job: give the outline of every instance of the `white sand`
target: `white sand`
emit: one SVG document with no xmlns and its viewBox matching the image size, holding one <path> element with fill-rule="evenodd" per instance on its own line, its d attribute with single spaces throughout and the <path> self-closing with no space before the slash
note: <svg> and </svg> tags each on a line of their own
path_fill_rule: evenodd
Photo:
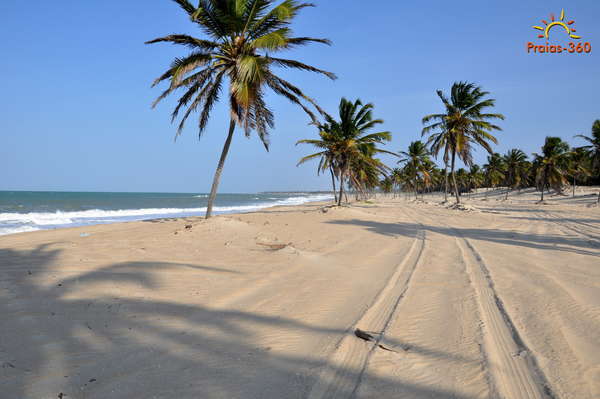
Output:
<svg viewBox="0 0 600 399">
<path fill-rule="evenodd" d="M 199 219 L 140 222 L 28 233 L 0 237 L 0 398 L 83 398 L 491 398 L 600 398 L 600 207 L 586 207 L 595 201 L 593 189 L 580 189 L 576 197 L 548 196 L 546 205 L 535 204 L 539 195 L 531 190 L 513 194 L 504 202 L 501 189 L 466 200 L 466 211 L 439 206 L 440 196 L 424 196 L 427 203 L 388 198 L 322 212 L 319 205 L 272 209 L 247 215 L 222 216 L 206 221 Z M 366 342 L 353 335 L 354 328 L 370 331 L 378 342 Z M 270 244 L 288 244 L 282 250 Z"/>
</svg>

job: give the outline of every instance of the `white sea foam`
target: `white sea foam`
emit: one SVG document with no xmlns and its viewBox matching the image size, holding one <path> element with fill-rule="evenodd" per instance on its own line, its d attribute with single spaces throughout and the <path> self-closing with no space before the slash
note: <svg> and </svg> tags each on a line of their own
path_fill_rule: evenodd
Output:
<svg viewBox="0 0 600 399">
<path fill-rule="evenodd" d="M 18 233 L 36 231 L 41 229 L 39 228 L 38 228 L 30 226 L 18 226 L 16 227 L 0 227 L 0 236 L 3 235 L 13 234 Z"/>
<path fill-rule="evenodd" d="M 11 234 L 45 229 L 49 229 L 129 221 L 144 220 L 166 217 L 176 217 L 197 216 L 201 215 L 206 211 L 206 207 L 199 208 L 158 208 L 111 210 L 102 210 L 98 209 L 81 211 L 34 212 L 28 213 L 0 213 L 0 235 Z M 308 202 L 332 199 L 330 195 L 316 194 L 312 195 L 292 197 L 266 202 L 245 205 L 231 206 L 219 206 L 212 208 L 217 213 L 249 212 L 273 206 L 290 205 L 298 205 Z"/>
</svg>

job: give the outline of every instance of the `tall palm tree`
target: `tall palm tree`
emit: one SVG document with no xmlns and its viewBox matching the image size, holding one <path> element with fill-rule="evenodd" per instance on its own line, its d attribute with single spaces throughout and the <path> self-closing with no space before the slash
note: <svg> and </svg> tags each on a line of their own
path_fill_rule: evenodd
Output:
<svg viewBox="0 0 600 399">
<path fill-rule="evenodd" d="M 518 188 L 519 190 L 523 187 L 530 187 L 535 185 L 535 177 L 533 172 L 534 168 L 533 167 L 533 163 L 527 160 L 523 162 L 520 172 L 521 174 L 520 179 L 521 183 Z"/>
<path fill-rule="evenodd" d="M 335 202 L 338 203 L 335 180 L 339 173 L 339 169 L 336 163 L 336 146 L 339 139 L 335 134 L 335 132 L 330 132 L 322 130 L 319 133 L 320 139 L 308 139 L 299 141 L 295 144 L 297 145 L 301 143 L 310 144 L 322 150 L 316 153 L 301 158 L 297 165 L 298 166 L 306 162 L 317 158 L 320 160 L 317 170 L 317 175 L 328 170 L 329 170 L 331 176 L 333 193 Z"/>
<path fill-rule="evenodd" d="M 329 40 L 309 37 L 294 37 L 290 28 L 292 22 L 301 9 L 312 6 L 312 4 L 291 0 L 285 0 L 277 5 L 273 0 L 198 0 L 197 8 L 188 0 L 174 0 L 188 15 L 191 21 L 199 26 L 204 35 L 203 39 L 181 34 L 173 34 L 148 41 L 147 44 L 166 42 L 191 48 L 191 52 L 182 58 L 176 58 L 168 69 L 154 81 L 153 87 L 163 81 L 169 81 L 169 87 L 156 99 L 153 106 L 177 90 L 184 91 L 172 113 L 172 122 L 177 119 L 181 111 L 185 110 L 178 126 L 176 137 L 183 131 L 186 121 L 193 112 L 199 111 L 198 129 L 200 137 L 206 127 L 214 105 L 219 101 L 224 85 L 228 83 L 227 97 L 229 104 L 229 129 L 214 177 L 205 217 L 210 218 L 224 165 L 232 140 L 236 125 L 242 127 L 247 137 L 254 129 L 268 151 L 269 129 L 274 127 L 274 116 L 264 100 L 267 88 L 298 105 L 316 122 L 316 116 L 308 107 L 313 106 L 318 112 L 323 113 L 314 100 L 304 94 L 298 87 L 276 75 L 272 69 L 276 67 L 296 69 L 319 73 L 335 80 L 334 74 L 294 60 L 274 57 L 273 53 L 312 43 L 330 44 Z"/>
<path fill-rule="evenodd" d="M 574 198 L 578 178 L 580 181 L 586 177 L 591 175 L 589 164 L 591 164 L 591 160 L 588 156 L 587 151 L 583 148 L 574 148 L 568 156 L 568 164 L 569 162 L 568 170 L 573 180 L 572 187 L 572 195 Z"/>
<path fill-rule="evenodd" d="M 580 138 L 582 138 L 590 144 L 585 146 L 581 147 L 586 151 L 591 159 L 591 166 L 594 173 L 596 177 L 600 177 L 600 120 L 596 120 L 592 126 L 591 132 L 591 136 L 579 135 L 574 136 Z M 600 190 L 597 197 L 597 203 L 600 203 Z"/>
<path fill-rule="evenodd" d="M 553 137 L 547 136 L 541 154 L 534 154 L 537 166 L 536 181 L 541 190 L 541 201 L 544 201 L 544 191 L 546 187 L 553 187 L 558 193 L 562 192 L 562 188 L 567 182 L 565 177 L 568 172 L 568 163 L 569 145 L 563 141 L 558 137 Z"/>
<path fill-rule="evenodd" d="M 353 188 L 358 199 L 359 193 L 366 200 L 368 193 L 373 191 L 377 186 L 381 175 L 386 176 L 389 169 L 380 159 L 374 157 L 375 153 L 375 146 L 368 146 L 364 148 L 367 150 L 361 156 L 352 158 L 348 170 L 347 176 L 349 185 Z"/>
<path fill-rule="evenodd" d="M 383 123 L 383 119 L 373 119 L 372 111 L 375 105 L 369 103 L 364 106 L 358 98 L 354 103 L 342 97 L 339 106 L 339 121 L 329 115 L 325 114 L 325 122 L 319 125 L 320 131 L 329 135 L 328 149 L 333 155 L 333 162 L 338 172 L 338 177 L 340 186 L 338 196 L 338 205 L 341 205 L 344 187 L 348 179 L 353 179 L 352 166 L 357 162 L 367 162 L 378 168 L 380 163 L 372 156 L 378 153 L 398 154 L 381 149 L 378 145 L 391 140 L 391 133 L 386 131 L 371 133 L 372 129 L 378 125 Z M 297 144 L 303 143 L 316 145 L 313 140 L 299 140 Z M 300 161 L 322 156 L 318 153 L 305 157 Z"/>
<path fill-rule="evenodd" d="M 503 114 L 493 113 L 487 113 L 486 109 L 495 107 L 495 99 L 484 99 L 489 93 L 474 84 L 465 82 L 457 82 L 452 85 L 449 99 L 440 89 L 437 93 L 445 108 L 445 113 L 426 115 L 421 122 L 426 125 L 423 129 L 422 135 L 434 133 L 430 139 L 431 145 L 437 145 L 441 148 L 448 148 L 450 152 L 451 171 L 457 203 L 461 203 L 454 171 L 455 167 L 456 155 L 468 166 L 472 165 L 472 144 L 479 144 L 491 154 L 492 150 L 489 142 L 496 144 L 497 140 L 490 132 L 495 131 L 501 131 L 500 127 L 490 121 L 497 119 L 504 119 Z"/>
<path fill-rule="evenodd" d="M 462 192 L 466 191 L 469 183 L 469 175 L 465 168 L 460 168 L 456 171 L 456 175 L 457 185 L 459 189 L 459 196 Z"/>
<path fill-rule="evenodd" d="M 413 186 L 415 189 L 415 196 L 417 196 L 419 180 L 422 180 L 425 185 L 429 184 L 431 177 L 430 172 L 431 166 L 431 162 L 429 158 L 430 153 L 423 142 L 418 140 L 411 143 L 408 148 L 408 151 L 402 151 L 399 153 L 402 158 L 397 163 L 404 163 L 407 174 L 412 177 L 413 182 Z"/>
<path fill-rule="evenodd" d="M 405 176 L 404 175 L 404 171 L 400 168 L 395 168 L 391 171 L 390 176 L 391 180 L 392 178 L 393 185 L 397 187 L 397 191 L 394 195 L 395 197 L 396 193 L 400 196 L 400 192 L 404 181 Z"/>
<path fill-rule="evenodd" d="M 472 189 L 476 190 L 483 185 L 485 178 L 479 165 L 474 164 L 471 167 L 468 174 L 469 192 L 470 193 Z"/>
<path fill-rule="evenodd" d="M 436 132 L 427 131 L 423 130 L 422 136 L 430 132 L 430 136 L 426 144 L 429 145 L 430 153 L 437 159 L 439 153 L 443 151 L 444 173 L 444 202 L 448 202 L 448 173 L 450 154 L 451 151 L 449 138 L 450 136 L 446 125 L 442 123 L 436 128 L 440 130 Z"/>
<path fill-rule="evenodd" d="M 518 149 L 510 149 L 504 157 L 504 162 L 506 170 L 506 175 L 507 187 L 505 199 L 508 199 L 509 192 L 513 189 L 517 187 L 521 182 L 522 170 L 525 166 L 525 162 L 527 161 L 527 156 L 522 150 Z"/>
<path fill-rule="evenodd" d="M 384 194 L 388 194 L 392 193 L 394 185 L 394 182 L 392 177 L 391 176 L 387 176 L 382 179 L 379 183 L 379 187 Z"/>
<path fill-rule="evenodd" d="M 489 155 L 487 159 L 488 163 L 484 165 L 485 176 L 487 183 L 490 187 L 495 188 L 505 177 L 505 166 L 503 157 L 498 153 L 494 153 Z M 486 200 L 488 193 L 486 190 Z"/>
</svg>

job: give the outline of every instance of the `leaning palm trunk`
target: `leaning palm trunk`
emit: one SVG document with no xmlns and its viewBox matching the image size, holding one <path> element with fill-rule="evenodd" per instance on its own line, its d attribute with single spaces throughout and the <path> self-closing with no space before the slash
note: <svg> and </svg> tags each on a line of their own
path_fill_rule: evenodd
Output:
<svg viewBox="0 0 600 399">
<path fill-rule="evenodd" d="M 227 155 L 231 144 L 233 135 L 235 128 L 235 121 L 231 118 L 230 124 L 229 133 L 223 148 L 221 156 L 219 160 L 218 166 L 215 173 L 211 190 L 208 200 L 207 208 L 206 213 L 206 219 L 208 219 L 212 216 L 212 212 L 213 206 L 216 196 L 222 172 Z"/>
<path fill-rule="evenodd" d="M 338 198 L 338 206 L 341 206 L 341 204 L 344 192 L 343 190 L 344 184 L 344 175 L 343 171 L 340 171 L 340 186 Z"/>
<path fill-rule="evenodd" d="M 540 201 L 544 202 L 544 192 L 546 185 L 546 174 L 544 170 L 543 175 L 543 177 L 541 189 L 541 199 Z"/>
<path fill-rule="evenodd" d="M 331 175 L 333 192 L 334 198 L 334 202 L 337 202 L 337 194 L 335 182 L 335 178 L 334 174 L 333 169 L 334 168 L 330 167 L 330 171 Z"/>
<path fill-rule="evenodd" d="M 456 203 L 459 204 L 460 200 L 458 188 L 454 169 L 455 169 L 455 158 L 456 152 L 457 151 L 453 150 L 452 155 L 451 167 L 451 171 L 454 188 L 456 200 Z"/>
</svg>

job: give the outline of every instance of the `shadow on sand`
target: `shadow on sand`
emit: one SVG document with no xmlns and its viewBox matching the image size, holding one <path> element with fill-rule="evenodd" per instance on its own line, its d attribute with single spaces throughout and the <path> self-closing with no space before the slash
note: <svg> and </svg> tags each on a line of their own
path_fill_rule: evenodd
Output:
<svg viewBox="0 0 600 399">
<path fill-rule="evenodd" d="M 298 334 L 317 334 L 316 339 L 339 340 L 347 331 L 311 325 L 290 319 L 267 316 L 241 310 L 216 310 L 193 304 L 125 295 L 121 297 L 99 293 L 98 286 L 103 284 L 122 287 L 132 284 L 154 290 L 159 284 L 153 272 L 159 270 L 175 273 L 182 268 L 195 268 L 199 286 L 209 283 L 202 277 L 211 273 L 235 273 L 229 269 L 170 263 L 129 262 L 110 265 L 60 280 L 53 275 L 62 265 L 56 265 L 61 252 L 50 245 L 42 245 L 32 250 L 0 249 L 0 397 L 9 399 L 37 398 L 57 398 L 62 393 L 65 399 L 94 398 L 305 398 L 320 370 L 328 362 L 313 354 L 282 354 L 257 344 L 256 327 L 269 327 L 272 331 L 291 330 Z M 430 386 L 419 386 L 408 381 L 394 380 L 367 375 L 370 382 L 410 397 L 469 399 L 461 394 Z M 408 344 L 411 350 L 427 356 L 462 362 L 477 361 L 461 358 Z M 354 221 L 387 234 L 398 234 L 398 227 Z M 358 379 L 359 371 L 348 370 L 345 375 L 354 381 Z M 405 343 L 389 341 L 392 346 L 402 347 Z M 354 397 L 349 390 L 346 397 Z"/>
<path fill-rule="evenodd" d="M 398 222 L 394 223 L 380 222 L 368 220 L 354 219 L 352 220 L 336 220 L 327 222 L 332 224 L 361 226 L 373 232 L 388 236 L 402 236 L 413 237 L 415 231 L 422 229 L 436 233 L 454 237 L 458 235 L 465 238 L 513 246 L 547 250 L 554 250 L 591 256 L 600 257 L 600 252 L 597 248 L 597 244 L 587 239 L 568 237 L 563 235 L 522 233 L 513 231 L 499 230 L 480 228 L 466 228 L 435 226 L 424 224 Z"/>
</svg>

